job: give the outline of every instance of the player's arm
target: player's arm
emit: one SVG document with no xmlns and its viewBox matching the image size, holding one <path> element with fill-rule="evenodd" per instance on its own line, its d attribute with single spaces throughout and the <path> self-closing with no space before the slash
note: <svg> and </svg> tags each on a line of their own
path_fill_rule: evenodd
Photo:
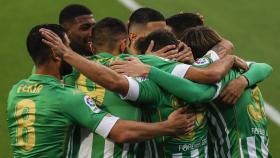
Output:
<svg viewBox="0 0 280 158">
<path fill-rule="evenodd" d="M 131 57 L 127 57 L 127 61 L 120 61 L 113 63 L 115 64 L 110 67 L 113 69 L 117 72 L 123 74 L 129 74 L 129 76 L 149 76 L 147 77 L 155 82 L 162 88 L 168 92 L 189 103 L 203 102 L 207 102 L 214 98 L 217 91 L 217 87 L 215 85 L 211 86 L 212 85 L 206 85 L 195 83 L 187 79 L 183 79 L 165 72 L 158 69 L 149 65 L 141 63 L 138 59 Z"/>
<path fill-rule="evenodd" d="M 123 100 L 127 100 L 134 101 L 138 103 L 140 103 L 136 105 L 144 106 L 148 105 L 149 106 L 157 106 L 158 104 L 162 99 L 163 95 L 162 91 L 158 85 L 154 82 L 151 80 L 143 78 L 137 78 L 127 77 L 129 82 L 129 88 L 128 93 L 124 96 L 125 95 L 121 95 L 121 97 Z"/>
<path fill-rule="evenodd" d="M 245 76 L 248 81 L 248 85 L 249 87 L 258 83 L 264 80 L 268 77 L 269 77 L 272 72 L 272 67 L 269 65 L 265 63 L 248 63 L 249 65 L 249 71 L 246 72 L 241 75 Z"/>
<path fill-rule="evenodd" d="M 203 68 L 199 68 L 194 66 L 191 66 L 186 73 L 184 77 L 185 78 L 191 80 L 195 82 L 204 83 L 215 83 L 219 81 L 226 75 L 233 65 L 235 60 L 235 57 L 231 55 L 227 55 L 221 59 L 218 60 L 212 64 L 211 64 L 207 67 Z"/>
<path fill-rule="evenodd" d="M 100 64 L 91 61 L 81 56 L 70 48 L 64 45 L 62 41 L 56 34 L 49 30 L 45 29 L 41 29 L 40 32 L 41 32 L 43 37 L 45 38 L 41 40 L 46 44 L 52 49 L 55 54 L 61 57 L 68 63 L 78 70 L 88 78 L 93 81 L 105 88 L 112 91 L 117 92 L 121 94 L 126 94 L 128 90 L 128 82 L 127 80 L 124 76 L 120 75 L 104 66 Z"/>
<path fill-rule="evenodd" d="M 245 88 L 256 84 L 266 79 L 272 72 L 272 67 L 269 65 L 265 63 L 248 63 L 249 69 L 249 70 L 241 75 L 236 79 L 233 80 L 229 82 L 227 86 L 224 88 L 219 97 L 220 97 L 222 101 L 228 104 L 233 105 L 235 104 L 242 94 Z"/>
<path fill-rule="evenodd" d="M 184 108 L 179 108 L 179 109 L 171 113 L 166 121 L 155 123 L 143 123 L 132 121 L 126 121 L 122 120 L 118 121 L 114 127 L 112 129 L 109 135 L 109 138 L 117 142 L 123 143 L 126 142 L 136 142 L 151 139 L 157 136 L 168 135 L 176 135 L 186 133 L 193 129 L 195 120 L 195 115 L 189 114 L 186 114 L 186 109 Z M 191 115 L 191 117 L 187 116 Z"/>
<path fill-rule="evenodd" d="M 175 135 L 184 133 L 189 131 L 193 127 L 194 117 L 189 118 L 187 113 L 186 115 L 186 109 L 182 108 L 177 110 L 170 115 L 167 120 L 162 122 L 156 123 L 144 123 L 132 121 L 128 121 L 122 120 L 105 112 L 101 110 L 96 106 L 91 98 L 80 93 L 81 94 L 69 95 L 66 103 L 61 106 L 61 110 L 65 115 L 67 117 L 75 123 L 77 123 L 89 129 L 105 138 L 109 138 L 116 142 L 122 143 L 127 142 L 132 142 L 145 140 L 153 138 L 157 136 L 166 135 Z"/>
<path fill-rule="evenodd" d="M 206 85 L 195 83 L 189 80 L 180 78 L 169 74 L 158 69 L 154 67 L 151 67 L 149 71 L 148 77 L 155 82 L 161 87 L 168 92 L 187 102 L 187 103 L 191 103 L 208 102 L 216 97 L 219 87 L 218 87 L 214 85 Z"/>
</svg>

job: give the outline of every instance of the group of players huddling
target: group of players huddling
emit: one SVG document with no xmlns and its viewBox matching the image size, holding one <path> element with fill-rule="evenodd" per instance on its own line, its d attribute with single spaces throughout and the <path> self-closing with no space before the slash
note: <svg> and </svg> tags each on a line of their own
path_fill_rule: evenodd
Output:
<svg viewBox="0 0 280 158">
<path fill-rule="evenodd" d="M 28 51 L 35 65 L 31 76 L 15 84 L 9 93 L 7 111 L 7 118 L 14 157 L 46 157 L 117 158 L 132 158 L 136 157 L 159 158 L 181 158 L 186 157 L 197 158 L 216 157 L 229 158 L 246 157 L 244 158 L 271 157 L 268 148 L 268 142 L 267 121 L 264 109 L 264 102 L 260 90 L 256 84 L 267 78 L 272 72 L 272 67 L 265 63 L 247 62 L 233 54 L 234 47 L 231 42 L 223 38 L 214 30 L 204 25 L 204 20 L 201 15 L 193 13 L 180 13 L 166 19 L 159 11 L 149 8 L 139 8 L 130 15 L 127 25 L 115 18 L 108 17 L 101 19 L 96 22 L 90 9 L 82 5 L 74 4 L 62 9 L 59 16 L 59 24 L 44 24 L 33 27 L 29 33 L 26 42 Z"/>
</svg>

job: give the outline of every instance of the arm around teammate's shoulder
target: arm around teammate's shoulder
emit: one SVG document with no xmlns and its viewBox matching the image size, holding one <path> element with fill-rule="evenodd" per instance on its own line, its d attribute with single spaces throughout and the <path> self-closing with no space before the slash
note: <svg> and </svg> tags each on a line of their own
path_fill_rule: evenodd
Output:
<svg viewBox="0 0 280 158">
<path fill-rule="evenodd" d="M 118 120 L 114 126 L 113 127 L 108 136 L 108 138 L 112 139 L 114 141 L 119 143 L 132 142 L 137 142 L 146 140 L 151 139 L 158 136 L 167 135 L 177 135 L 186 133 L 192 130 L 194 126 L 195 115 L 193 114 L 186 114 L 186 110 L 188 110 L 184 108 L 180 108 L 169 115 L 168 120 L 162 122 L 154 123 L 146 123 L 131 121 L 122 120 Z"/>
</svg>

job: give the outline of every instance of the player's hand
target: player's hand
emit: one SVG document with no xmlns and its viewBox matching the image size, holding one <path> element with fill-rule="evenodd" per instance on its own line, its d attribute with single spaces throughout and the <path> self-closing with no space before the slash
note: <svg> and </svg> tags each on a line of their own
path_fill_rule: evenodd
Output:
<svg viewBox="0 0 280 158">
<path fill-rule="evenodd" d="M 42 29 L 39 30 L 43 37 L 42 42 L 49 46 L 56 55 L 61 57 L 70 50 L 72 50 L 67 46 L 65 45 L 59 36 L 50 30 L 42 28 Z"/>
<path fill-rule="evenodd" d="M 152 50 L 154 46 L 154 42 L 153 39 L 150 43 L 150 44 L 146 51 L 146 54 L 151 54 L 164 58 L 172 60 L 170 59 L 176 59 L 178 55 L 178 49 L 176 49 L 176 45 L 168 45 L 162 48 L 161 49 L 154 52 L 152 52 Z"/>
<path fill-rule="evenodd" d="M 235 67 L 241 69 L 245 71 L 247 71 L 249 68 L 246 62 L 246 61 L 241 58 L 237 56 L 233 56 L 235 57 L 234 66 Z"/>
<path fill-rule="evenodd" d="M 176 60 L 182 63 L 192 64 L 194 62 L 194 58 L 190 47 L 188 47 L 185 43 L 181 42 L 180 42 L 177 47 L 179 51 Z"/>
<path fill-rule="evenodd" d="M 231 81 L 224 89 L 220 95 L 219 98 L 220 96 L 221 101 L 229 105 L 235 105 L 235 104 L 238 100 L 244 91 L 245 88 L 247 87 L 248 83 L 247 79 L 243 76 L 242 75 L 236 79 Z"/>
<path fill-rule="evenodd" d="M 184 107 L 185 108 L 180 108 L 173 112 L 168 116 L 168 120 L 167 121 L 169 128 L 173 129 L 171 133 L 174 135 L 181 135 L 189 132 L 193 130 L 195 125 L 195 114 L 193 113 L 188 113 L 188 109 Z"/>
<path fill-rule="evenodd" d="M 117 61 L 113 62 L 110 66 L 110 68 L 120 74 L 132 77 L 146 77 L 148 74 L 150 70 L 150 65 L 143 64 L 140 60 L 134 57 L 126 57 L 125 59 L 128 61 Z"/>
</svg>

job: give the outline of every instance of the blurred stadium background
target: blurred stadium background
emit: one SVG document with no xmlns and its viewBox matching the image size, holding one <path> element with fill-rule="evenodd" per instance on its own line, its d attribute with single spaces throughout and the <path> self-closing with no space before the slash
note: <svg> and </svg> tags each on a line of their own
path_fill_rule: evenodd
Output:
<svg viewBox="0 0 280 158">
<path fill-rule="evenodd" d="M 261 84 L 261 87 L 265 100 L 280 111 L 280 99 L 278 98 L 280 93 L 280 68 L 278 63 L 280 60 L 280 54 L 277 53 L 280 45 L 280 34 L 279 27 L 280 23 L 279 8 L 280 2 L 276 0 L 265 1 L 261 0 L 248 1 L 240 0 L 229 1 L 219 0 L 208 1 L 196 0 L 137 0 L 136 2 L 142 6 L 152 7 L 161 11 L 167 17 L 181 11 L 186 12 L 199 12 L 204 16 L 206 25 L 212 27 L 225 37 L 231 40 L 235 45 L 235 53 L 243 58 L 260 62 L 267 62 L 274 68 L 274 72 L 270 78 Z M 57 23 L 60 10 L 67 4 L 76 3 L 84 4 L 93 10 L 95 19 L 98 20 L 106 16 L 111 16 L 119 18 L 126 22 L 131 11 L 117 0 L 86 0 L 80 1 L 66 0 L 52 1 L 48 0 L 10 1 L 1 0 L 1 5 L 0 18 L 1 22 L 0 29 L 0 41 L 1 76 L 0 103 L 1 107 L 0 112 L 0 158 L 8 158 L 12 157 L 10 144 L 5 117 L 6 101 L 8 92 L 12 85 L 20 79 L 28 77 L 31 72 L 32 67 L 32 63 L 27 54 L 25 43 L 26 36 L 31 27 L 37 24 L 46 23 Z M 269 119 L 270 149 L 274 157 L 280 157 L 280 149 L 278 145 L 280 144 L 280 126 Z"/>
</svg>

